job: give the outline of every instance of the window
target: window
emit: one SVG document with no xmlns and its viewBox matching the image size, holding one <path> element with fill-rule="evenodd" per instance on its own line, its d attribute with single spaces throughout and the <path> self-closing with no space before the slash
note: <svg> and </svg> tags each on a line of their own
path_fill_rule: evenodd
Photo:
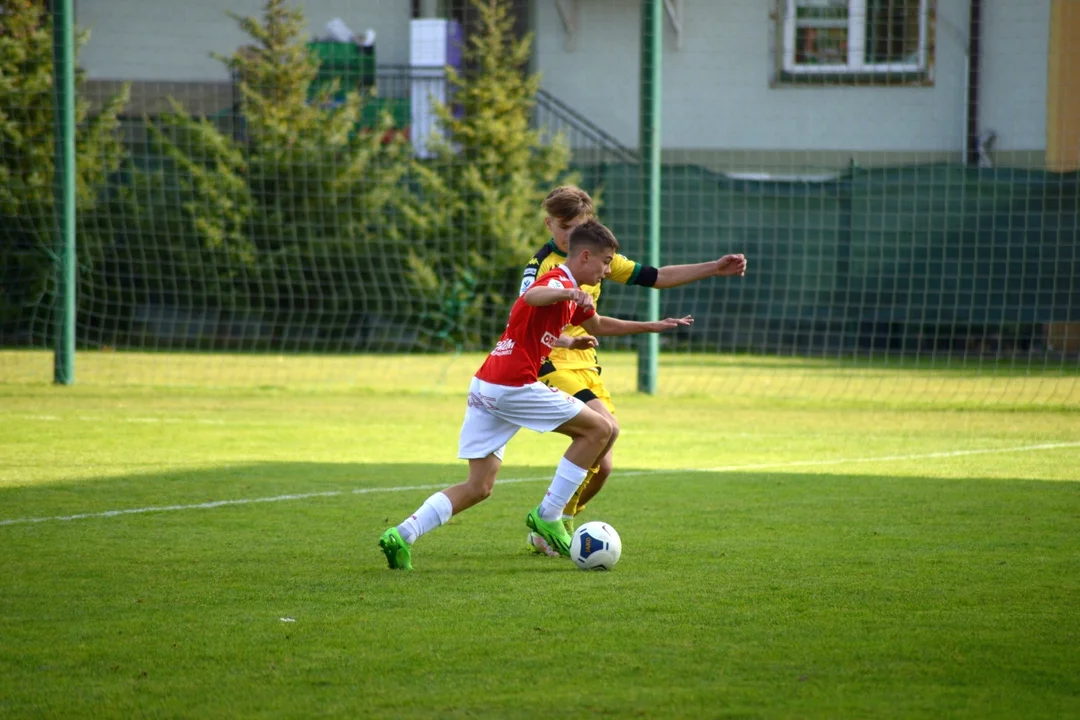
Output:
<svg viewBox="0 0 1080 720">
<path fill-rule="evenodd" d="M 781 0 L 783 12 L 783 46 L 782 67 L 785 78 L 843 76 L 873 80 L 877 77 L 889 75 L 925 77 L 930 61 L 929 40 L 930 0 Z"/>
</svg>

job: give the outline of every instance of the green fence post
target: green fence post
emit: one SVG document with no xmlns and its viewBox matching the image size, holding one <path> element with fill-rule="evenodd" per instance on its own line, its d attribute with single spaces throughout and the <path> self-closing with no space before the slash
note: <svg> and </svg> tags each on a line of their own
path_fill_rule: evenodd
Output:
<svg viewBox="0 0 1080 720">
<path fill-rule="evenodd" d="M 663 0 L 642 0 L 642 19 L 640 44 L 640 84 L 639 103 L 641 156 L 645 171 L 645 188 L 644 206 L 647 210 L 646 229 L 647 244 L 646 263 L 655 267 L 660 267 L 660 226 L 661 80 L 663 37 Z M 646 334 L 640 339 L 638 364 L 638 391 L 654 395 L 657 387 L 659 336 L 655 334 Z M 659 290 L 651 289 L 646 291 L 648 296 L 647 319 L 653 321 L 659 319 Z"/>
<path fill-rule="evenodd" d="M 56 343 L 54 361 L 54 383 L 68 385 L 74 384 L 76 263 L 75 216 L 75 162 L 73 0 L 59 0 L 54 3 L 53 30 L 53 49 L 55 97 L 54 210 L 56 233 Z"/>
</svg>

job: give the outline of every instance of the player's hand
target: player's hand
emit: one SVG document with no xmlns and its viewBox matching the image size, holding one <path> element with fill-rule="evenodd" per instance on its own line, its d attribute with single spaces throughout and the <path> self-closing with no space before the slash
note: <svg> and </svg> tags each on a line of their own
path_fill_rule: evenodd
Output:
<svg viewBox="0 0 1080 720">
<path fill-rule="evenodd" d="M 594 336 L 588 335 L 582 335 L 569 338 L 568 348 L 574 350 L 586 350 L 594 348 L 598 346 L 598 340 Z"/>
<path fill-rule="evenodd" d="M 577 335 L 579 336 L 569 335 L 564 333 L 556 340 L 555 347 L 560 348 L 578 350 L 585 350 L 594 348 L 598 346 L 598 340 L 594 337 L 590 335 Z"/>
<path fill-rule="evenodd" d="M 586 309 L 594 306 L 593 298 L 590 294 L 578 288 L 576 289 L 571 289 L 569 300 L 577 304 L 581 308 Z"/>
<path fill-rule="evenodd" d="M 744 255 L 740 254 L 728 254 L 717 260 L 717 267 L 716 274 L 719 276 L 744 276 L 746 271 L 747 263 Z"/>
<path fill-rule="evenodd" d="M 679 327 L 693 325 L 694 319 L 689 315 L 679 318 L 669 318 L 651 323 L 654 328 L 653 332 L 661 332 Z"/>
</svg>

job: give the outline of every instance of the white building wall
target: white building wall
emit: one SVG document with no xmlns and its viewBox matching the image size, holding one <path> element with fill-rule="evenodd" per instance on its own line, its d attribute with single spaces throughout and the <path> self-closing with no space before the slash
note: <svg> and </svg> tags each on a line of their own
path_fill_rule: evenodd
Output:
<svg viewBox="0 0 1080 720">
<path fill-rule="evenodd" d="M 76 2 L 77 24 L 92 31 L 90 40 L 80 53 L 79 62 L 92 79 L 156 80 L 205 82 L 228 80 L 228 74 L 222 63 L 210 57 L 211 52 L 227 56 L 250 40 L 226 11 L 240 15 L 261 17 L 266 0 L 91 0 Z M 412 4 L 407 0 L 303 0 L 309 38 L 323 36 L 327 22 L 338 16 L 358 35 L 368 28 L 376 30 L 376 55 L 379 64 L 408 64 L 408 32 Z"/>
<path fill-rule="evenodd" d="M 969 6 L 967 0 L 938 0 L 934 82 L 929 87 L 770 87 L 775 39 L 769 17 L 774 0 L 684 0 L 683 49 L 675 50 L 675 35 L 665 18 L 662 133 L 664 149 L 958 152 L 964 147 L 966 95 L 965 62 Z M 551 0 L 537 0 L 537 68 L 543 72 L 543 87 L 578 110 L 625 145 L 638 146 L 638 107 L 640 0 L 579 0 L 578 29 L 573 49 L 566 48 L 566 32 Z M 999 132 L 998 150 L 1044 149 L 1048 29 L 1051 0 L 984 3 L 981 123 Z"/>
<path fill-rule="evenodd" d="M 980 125 L 985 130 L 994 130 L 998 136 L 997 147 L 1002 150 L 1045 149 L 1047 144 L 1047 85 L 1049 66 L 1049 37 L 1051 10 L 1051 0 L 1026 0 L 1022 2 L 983 1 L 982 10 L 983 25 L 980 94 Z"/>
<path fill-rule="evenodd" d="M 931 87 L 771 87 L 775 40 L 768 16 L 775 0 L 684 0 L 683 48 L 677 51 L 672 27 L 665 21 L 663 144 L 666 150 L 734 150 L 958 152 L 963 148 L 966 110 L 965 61 L 969 0 L 938 0 L 934 82 Z M 259 16 L 265 0 L 97 0 L 76 3 L 78 25 L 91 29 L 91 39 L 79 58 L 91 78 L 206 82 L 228 80 L 224 65 L 210 57 L 211 52 L 227 55 L 249 40 L 224 12 Z M 639 33 L 641 0 L 578 0 L 579 20 L 575 47 L 570 50 L 553 0 L 536 0 L 536 67 L 544 74 L 543 86 L 628 146 L 638 145 Z M 1051 0 L 984 2 L 980 124 L 998 133 L 998 151 L 1045 149 L 1047 52 Z M 376 31 L 378 64 L 408 63 L 409 0 L 305 0 L 309 36 L 320 36 L 328 20 L 339 16 L 358 34 L 370 26 Z"/>
</svg>

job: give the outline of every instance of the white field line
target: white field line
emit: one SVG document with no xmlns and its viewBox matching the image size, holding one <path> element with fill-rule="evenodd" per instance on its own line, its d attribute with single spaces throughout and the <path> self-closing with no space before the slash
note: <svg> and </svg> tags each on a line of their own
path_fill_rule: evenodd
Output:
<svg viewBox="0 0 1080 720">
<path fill-rule="evenodd" d="M 686 470 L 681 472 L 722 472 L 783 467 L 822 466 L 852 463 L 884 462 L 957 457 L 998 453 L 1025 452 L 1080 447 L 1080 442 L 1062 442 L 1004 448 L 992 448 L 950 451 L 942 451 L 931 453 L 858 458 L 845 458 L 829 460 L 798 461 L 775 464 L 742 465 Z"/>
<path fill-rule="evenodd" d="M 662 469 L 617 473 L 621 477 L 648 476 L 689 472 L 714 473 L 812 466 L 838 465 L 852 463 L 892 462 L 1019 452 L 1027 452 L 1080 447 L 1080 442 L 1063 442 L 1001 448 L 991 448 L 873 457 L 840 458 L 836 459 L 722 466 L 712 468 Z M 206 509 L 237 505 L 288 501 L 337 496 L 442 489 L 446 484 L 434 484 L 368 488 L 358 488 L 351 490 L 329 491 L 216 501 L 194 504 L 144 507 L 60 516 L 19 518 L 0 520 L 0 526 L 52 522 L 58 522 L 146 513 Z M 545 476 L 499 479 L 499 485 L 548 481 L 550 476 Z"/>
</svg>

